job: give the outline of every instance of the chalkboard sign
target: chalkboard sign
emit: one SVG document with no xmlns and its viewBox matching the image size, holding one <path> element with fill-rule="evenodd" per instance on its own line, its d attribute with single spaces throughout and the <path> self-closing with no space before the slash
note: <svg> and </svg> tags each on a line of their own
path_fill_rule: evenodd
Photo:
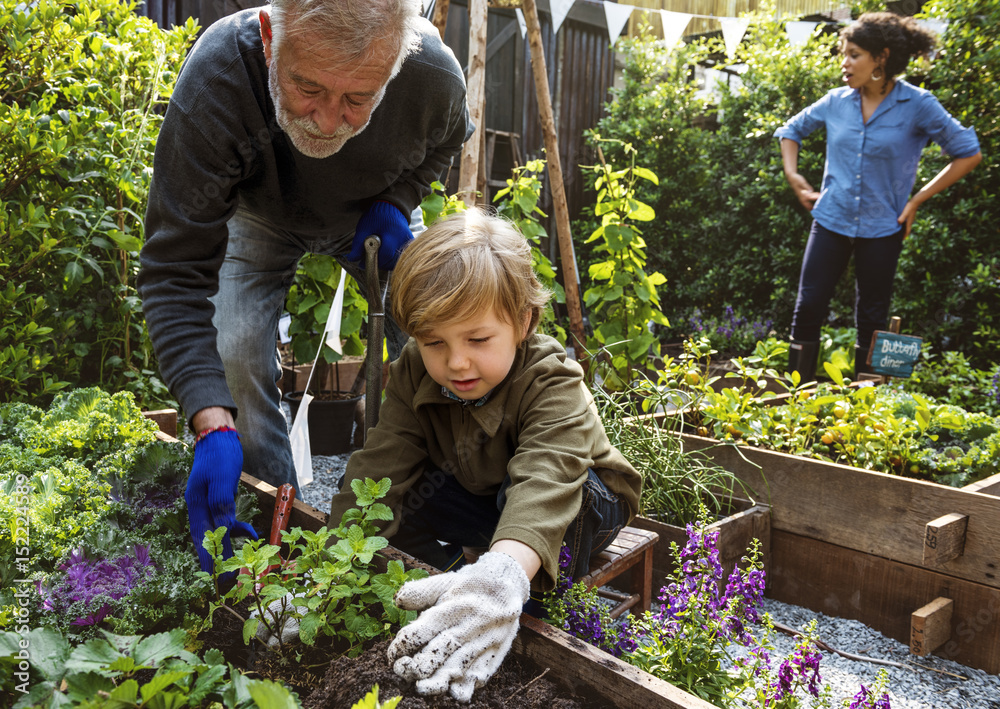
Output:
<svg viewBox="0 0 1000 709">
<path fill-rule="evenodd" d="M 882 375 L 903 378 L 910 377 L 921 352 L 922 338 L 880 330 L 874 332 L 868 358 L 868 362 L 873 372 Z"/>
</svg>

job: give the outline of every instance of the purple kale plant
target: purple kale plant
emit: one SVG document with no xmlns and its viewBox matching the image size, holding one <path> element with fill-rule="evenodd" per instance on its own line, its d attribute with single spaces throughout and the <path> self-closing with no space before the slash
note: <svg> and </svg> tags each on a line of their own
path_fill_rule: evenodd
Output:
<svg viewBox="0 0 1000 709">
<path fill-rule="evenodd" d="M 109 559 L 89 558 L 82 548 L 76 548 L 59 568 L 62 573 L 61 577 L 53 575 L 46 584 L 39 583 L 38 590 L 42 598 L 42 609 L 47 611 L 74 616 L 70 626 L 96 626 L 106 619 L 112 608 L 111 603 L 123 598 L 152 578 L 157 569 L 150 556 L 148 546 L 136 545 L 131 554 Z"/>
</svg>

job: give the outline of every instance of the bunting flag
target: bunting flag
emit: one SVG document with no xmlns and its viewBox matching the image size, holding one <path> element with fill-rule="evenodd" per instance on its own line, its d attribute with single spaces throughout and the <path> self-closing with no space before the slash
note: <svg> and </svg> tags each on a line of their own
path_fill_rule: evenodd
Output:
<svg viewBox="0 0 1000 709">
<path fill-rule="evenodd" d="M 947 20 L 931 19 L 919 19 L 921 20 L 916 20 L 917 24 L 933 32 L 939 36 L 944 32 L 948 25 Z"/>
<path fill-rule="evenodd" d="M 550 11 L 552 16 L 553 30 L 554 34 L 558 32 L 575 0 L 550 0 Z"/>
<path fill-rule="evenodd" d="M 526 26 L 526 22 L 521 8 L 519 7 L 515 9 L 516 17 L 519 27 L 520 33 L 523 40 L 526 35 L 527 28 Z"/>
<path fill-rule="evenodd" d="M 341 328 L 344 296 L 345 292 L 345 283 L 346 271 L 341 269 L 340 280 L 328 316 L 324 334 L 324 342 L 339 354 L 343 355 L 340 332 Z"/>
<path fill-rule="evenodd" d="M 726 50 L 727 57 L 731 60 L 733 59 L 736 49 L 745 35 L 750 22 L 749 18 L 739 18 L 726 17 L 719 18 L 722 26 L 722 32 Z"/>
<path fill-rule="evenodd" d="M 674 12 L 665 10 L 660 10 L 663 27 L 664 43 L 668 49 L 672 49 L 679 43 L 692 16 L 691 14 Z"/>
<path fill-rule="evenodd" d="M 818 24 L 818 22 L 799 21 L 788 21 L 785 26 L 790 44 L 794 47 L 798 47 L 804 45 L 810 37 Z"/>
<path fill-rule="evenodd" d="M 606 1 L 603 3 L 605 12 L 608 31 L 611 45 L 614 45 L 629 19 L 635 6 Z"/>
</svg>

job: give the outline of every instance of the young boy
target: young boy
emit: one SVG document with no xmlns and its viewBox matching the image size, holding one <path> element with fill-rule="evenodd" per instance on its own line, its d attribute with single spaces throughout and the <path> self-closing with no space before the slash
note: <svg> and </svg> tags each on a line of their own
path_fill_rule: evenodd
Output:
<svg viewBox="0 0 1000 709">
<path fill-rule="evenodd" d="M 463 702 L 494 673 L 511 645 L 530 586 L 543 591 L 555 586 L 561 543 L 567 542 L 579 577 L 587 572 L 589 556 L 604 549 L 637 512 L 641 477 L 609 441 L 582 378 L 582 371 L 554 338 L 533 333 L 549 295 L 532 272 L 530 245 L 509 222 L 473 209 L 436 222 L 402 253 L 392 279 L 392 305 L 394 318 L 412 337 L 392 366 L 378 424 L 369 431 L 365 447 L 351 456 L 340 492 L 332 501 L 330 521 L 335 525 L 355 501 L 350 485 L 352 479 L 389 477 L 393 485 L 384 501 L 394 510 L 394 519 L 383 531 L 394 546 L 445 571 L 464 561 L 463 548 L 489 548 L 475 562 L 450 572 L 406 584 L 396 596 L 399 606 L 425 612 L 400 632 L 388 651 L 397 674 L 416 682 L 419 693 L 449 693 Z"/>
</svg>

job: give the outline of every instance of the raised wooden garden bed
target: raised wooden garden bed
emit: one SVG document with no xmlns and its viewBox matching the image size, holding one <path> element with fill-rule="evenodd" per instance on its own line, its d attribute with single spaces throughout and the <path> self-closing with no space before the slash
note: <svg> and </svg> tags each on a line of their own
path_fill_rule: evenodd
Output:
<svg viewBox="0 0 1000 709">
<path fill-rule="evenodd" d="M 548 677 L 565 688 L 588 700 L 616 707 L 653 707 L 669 709 L 710 709 L 712 705 L 577 639 L 531 616 L 522 615 L 521 628 L 511 649 L 511 656 L 541 671 L 549 668 Z M 293 503 L 288 526 L 316 531 L 327 524 L 328 515 L 297 499 Z M 243 473 L 240 483 L 256 495 L 262 512 L 268 516 L 275 505 L 276 487 Z M 398 559 L 408 567 L 418 566 L 436 574 L 436 571 L 390 545 L 380 552 L 385 560 Z"/>
<path fill-rule="evenodd" d="M 1000 487 L 1000 479 L 993 479 L 962 489 L 745 446 L 738 447 L 688 434 L 678 434 L 687 449 L 704 450 L 714 462 L 737 474 L 755 498 L 770 506 L 770 561 L 767 596 L 833 616 L 858 620 L 888 636 L 909 644 L 918 655 L 932 652 L 972 667 L 1000 674 L 1000 497 L 982 492 Z M 928 638 L 927 627 L 935 628 Z"/>
</svg>

